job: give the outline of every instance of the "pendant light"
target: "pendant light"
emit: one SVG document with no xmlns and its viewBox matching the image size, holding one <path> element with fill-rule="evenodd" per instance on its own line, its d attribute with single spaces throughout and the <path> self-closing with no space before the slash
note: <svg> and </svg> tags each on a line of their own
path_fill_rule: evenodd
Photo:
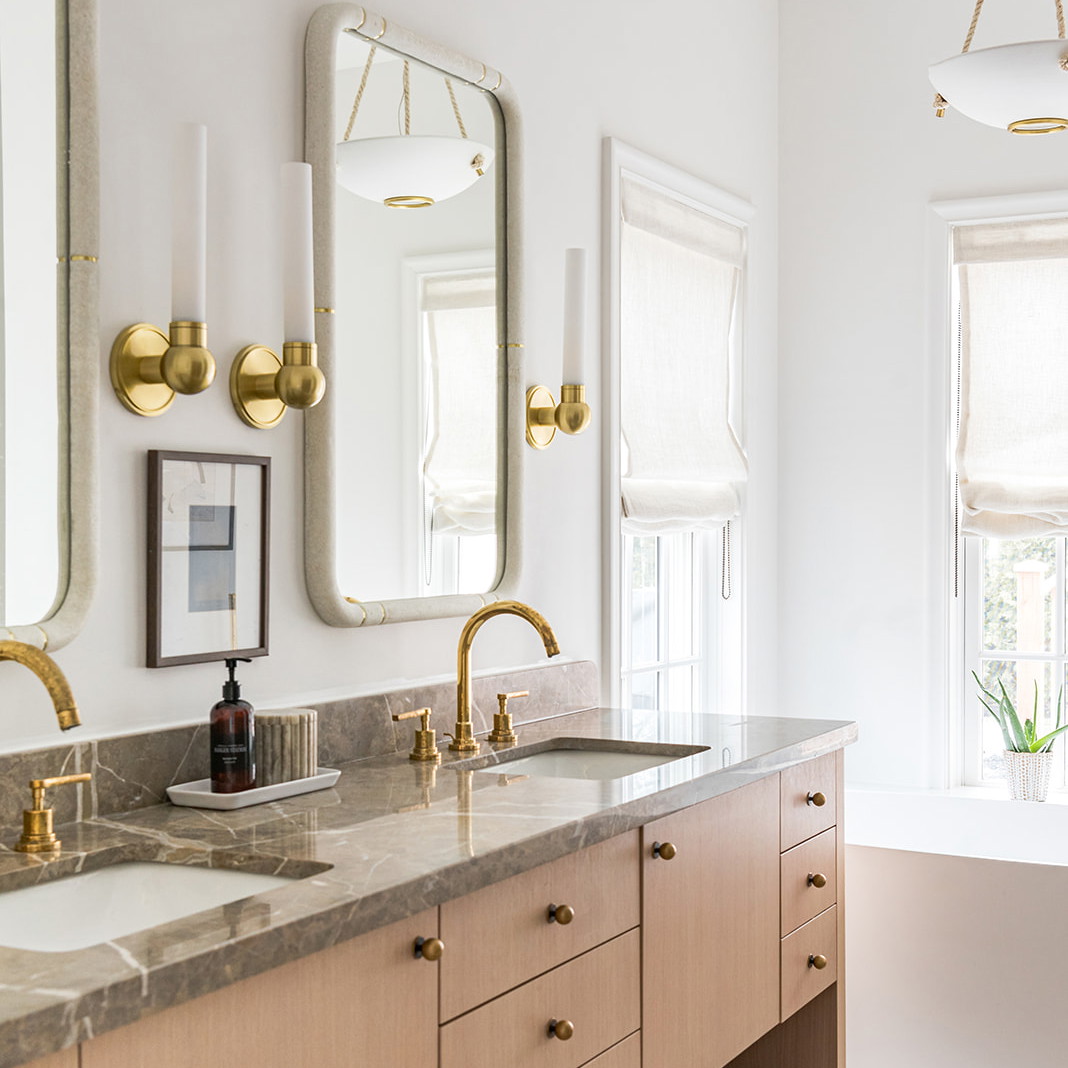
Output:
<svg viewBox="0 0 1068 1068">
<path fill-rule="evenodd" d="M 974 51 L 970 50 L 984 1 L 977 1 L 961 54 L 932 65 L 929 69 L 930 79 L 936 90 L 934 105 L 938 117 L 942 117 L 948 105 L 975 121 L 1019 134 L 1043 134 L 1068 129 L 1068 43 L 1065 39 L 1065 23 L 1062 0 L 1055 0 L 1058 38 L 1003 45 Z"/>
<path fill-rule="evenodd" d="M 460 136 L 412 135 L 411 128 L 410 62 L 406 58 L 403 63 L 403 133 L 391 136 L 350 139 L 377 47 L 371 46 L 344 135 L 336 150 L 338 180 L 341 185 L 363 198 L 392 207 L 427 207 L 457 195 L 473 185 L 490 168 L 494 155 L 493 148 L 468 138 L 451 80 L 444 78 Z"/>
</svg>

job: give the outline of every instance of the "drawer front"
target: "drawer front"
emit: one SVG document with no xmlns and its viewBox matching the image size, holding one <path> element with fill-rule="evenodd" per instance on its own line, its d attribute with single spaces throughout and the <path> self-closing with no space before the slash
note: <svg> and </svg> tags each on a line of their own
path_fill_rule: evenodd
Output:
<svg viewBox="0 0 1068 1068">
<path fill-rule="evenodd" d="M 639 841 L 637 830 L 598 844 L 441 906 L 441 936 L 447 948 L 441 960 L 441 1023 L 451 1019 L 638 925 L 640 912 Z M 548 920 L 551 905 L 570 907 L 575 916 L 566 924 Z"/>
<path fill-rule="evenodd" d="M 782 940 L 781 975 L 782 988 L 781 999 L 782 1020 L 786 1020 L 805 1004 L 836 981 L 837 975 L 837 908 L 833 906 Z M 826 958 L 827 964 L 823 969 L 814 966 L 811 959 L 818 955 Z"/>
<path fill-rule="evenodd" d="M 781 935 L 786 935 L 836 903 L 837 896 L 836 830 L 832 828 L 782 854 L 780 863 Z"/>
<path fill-rule="evenodd" d="M 578 1068 L 640 1028 L 639 932 L 631 931 L 441 1027 L 441 1068 Z M 549 1035 L 551 1020 L 569 1021 L 575 1029 L 567 1041 Z"/>
<path fill-rule="evenodd" d="M 836 809 L 837 754 L 833 752 L 784 770 L 781 774 L 781 847 L 784 851 L 837 824 Z"/>
<path fill-rule="evenodd" d="M 636 1033 L 626 1039 L 590 1062 L 586 1068 L 641 1068 L 641 1050 L 640 1033 Z"/>
</svg>

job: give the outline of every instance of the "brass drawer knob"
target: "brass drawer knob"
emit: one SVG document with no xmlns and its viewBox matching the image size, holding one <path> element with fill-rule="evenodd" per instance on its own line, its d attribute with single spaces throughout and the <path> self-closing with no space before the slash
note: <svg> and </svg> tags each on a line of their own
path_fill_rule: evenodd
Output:
<svg viewBox="0 0 1068 1068">
<path fill-rule="evenodd" d="M 652 853 L 655 858 L 666 860 L 672 860 L 677 854 L 677 848 L 672 842 L 654 842 L 652 849 Z"/>
<path fill-rule="evenodd" d="M 826 968 L 828 964 L 828 960 L 823 954 L 817 954 L 815 955 L 810 955 L 808 959 L 808 966 L 820 970 Z"/>
<path fill-rule="evenodd" d="M 822 807 L 826 804 L 827 798 L 822 792 L 816 792 L 807 794 L 807 804 L 811 806 Z"/>
<path fill-rule="evenodd" d="M 567 905 L 554 905 L 549 906 L 548 913 L 548 922 L 553 922 L 563 925 L 567 925 L 571 923 L 575 916 L 575 912 L 573 908 Z"/>
<path fill-rule="evenodd" d="M 415 940 L 414 947 L 414 953 L 415 957 L 424 959 L 433 962 L 439 960 L 442 956 L 445 947 L 443 941 L 436 937 L 428 938 L 419 937 Z"/>
<path fill-rule="evenodd" d="M 807 884 L 818 889 L 825 887 L 827 884 L 827 877 L 821 873 L 809 873 L 807 879 Z"/>
<path fill-rule="evenodd" d="M 572 1022 L 566 1019 L 560 1020 L 554 1019 L 550 1021 L 548 1030 L 551 1037 L 555 1037 L 564 1041 L 568 1040 L 574 1035 L 574 1026 Z"/>
</svg>

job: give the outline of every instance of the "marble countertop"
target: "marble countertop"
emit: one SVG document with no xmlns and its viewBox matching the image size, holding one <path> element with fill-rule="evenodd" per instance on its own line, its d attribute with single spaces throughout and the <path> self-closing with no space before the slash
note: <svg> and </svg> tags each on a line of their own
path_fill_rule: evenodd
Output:
<svg viewBox="0 0 1068 1068">
<path fill-rule="evenodd" d="M 11 1068 L 157 1011 L 414 914 L 856 740 L 856 724 L 839 721 L 701 715 L 596 709 L 522 725 L 517 748 L 463 760 L 444 750 L 440 767 L 416 764 L 397 754 L 347 763 L 335 788 L 231 812 L 158 805 L 114 818 L 99 818 L 59 828 L 64 853 L 49 863 L 0 848 L 0 892 L 125 860 L 152 860 L 293 875 L 293 884 L 83 950 L 45 954 L 0 947 L 0 1068 Z M 707 747 L 701 752 L 619 779 L 600 781 L 515 775 L 497 761 L 559 745 L 559 739 L 610 739 L 633 744 L 662 743 Z"/>
</svg>

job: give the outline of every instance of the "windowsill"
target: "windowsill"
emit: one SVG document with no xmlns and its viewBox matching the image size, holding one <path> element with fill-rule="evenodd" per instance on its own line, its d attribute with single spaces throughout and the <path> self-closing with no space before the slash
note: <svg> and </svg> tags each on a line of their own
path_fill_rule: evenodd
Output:
<svg viewBox="0 0 1068 1068">
<path fill-rule="evenodd" d="M 1068 793 L 1052 794 L 1044 804 L 1009 801 L 1003 788 L 963 788 L 939 791 L 905 791 L 858 787 L 847 789 L 845 832 L 846 844 L 967 857 L 1068 866 Z"/>
</svg>

